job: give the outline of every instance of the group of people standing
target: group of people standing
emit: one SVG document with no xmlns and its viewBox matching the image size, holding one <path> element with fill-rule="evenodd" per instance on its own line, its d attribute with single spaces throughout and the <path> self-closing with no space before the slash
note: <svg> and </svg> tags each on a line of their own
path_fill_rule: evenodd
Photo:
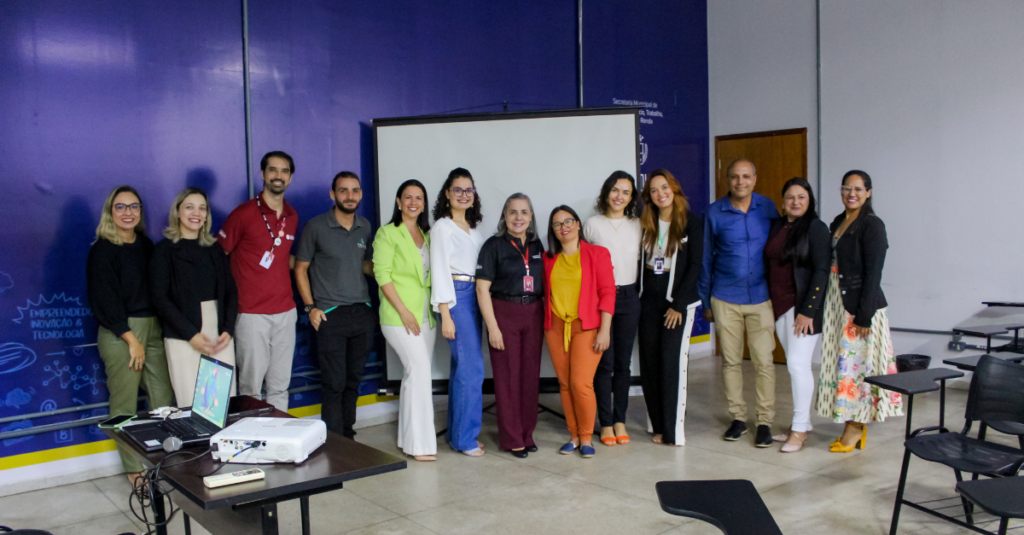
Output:
<svg viewBox="0 0 1024 535">
<path fill-rule="evenodd" d="M 753 192 L 756 176 L 753 163 L 739 159 L 728 167 L 730 194 L 712 204 L 705 218 L 694 215 L 676 177 L 662 168 L 649 173 L 640 193 L 632 176 L 620 170 L 605 179 L 595 205 L 598 214 L 583 222 L 571 206 L 558 206 L 549 214 L 546 241 L 538 233 L 531 198 L 519 192 L 505 200 L 495 234 L 486 238 L 479 228 L 483 207 L 471 173 L 462 167 L 452 170 L 433 203 L 431 227 L 426 186 L 412 179 L 399 186 L 391 219 L 376 231 L 356 212 L 363 196 L 358 175 L 341 171 L 330 184 L 331 209 L 306 223 L 295 257 L 290 255 L 298 230 L 298 214 L 283 198 L 296 169 L 291 156 L 274 150 L 260 161 L 264 191 L 232 212 L 215 238 L 205 191 L 190 186 L 173 201 L 163 239 L 155 245 L 145 235 L 142 197 L 130 186 L 115 187 L 106 200 L 87 268 L 89 296 L 99 326 L 99 350 L 106 366 L 112 414 L 134 414 L 140 385 L 147 391 L 151 407 L 191 403 L 200 354 L 237 365 L 239 393 L 260 397 L 286 411 L 297 315 L 291 288 L 291 271 L 317 339 L 323 387 L 322 416 L 329 430 L 353 438 L 358 390 L 377 324 L 403 364 L 397 443 L 401 450 L 420 461 L 437 460 L 430 372 L 437 328 L 451 347 L 446 443 L 470 457 L 485 454 L 480 437 L 484 372 L 481 317 L 487 328 L 498 415 L 499 448 L 521 458 L 534 451 L 542 345 L 546 343 L 558 378 L 570 439 L 559 451 L 592 457 L 595 421 L 600 423 L 600 441 L 608 446 L 630 443 L 625 424 L 633 343 L 639 334 L 641 377 L 654 443 L 684 445 L 688 351 L 697 307 L 703 304 L 705 320 L 715 321 L 723 353 L 726 392 L 733 421 L 723 438 L 736 441 L 747 429 L 741 365 L 745 336 L 757 375 L 757 447 L 771 446 L 774 411 L 774 332 L 783 341 L 793 382 L 794 418 L 783 452 L 798 451 L 810 430 L 811 356 L 823 332 L 823 362 L 818 384 L 818 413 L 848 424 L 831 449 L 844 452 L 866 442 L 865 423 L 901 413 L 900 397 L 863 383 L 864 377 L 895 372 L 880 276 L 887 246 L 884 226 L 871 209 L 871 180 L 862 170 L 848 173 L 841 188 L 845 210 L 832 224 L 830 240 L 807 181 L 796 177 L 785 184 L 782 218 L 771 201 Z M 380 287 L 379 311 L 371 305 L 368 276 Z M 130 479 L 142 467 L 122 453 Z"/>
</svg>

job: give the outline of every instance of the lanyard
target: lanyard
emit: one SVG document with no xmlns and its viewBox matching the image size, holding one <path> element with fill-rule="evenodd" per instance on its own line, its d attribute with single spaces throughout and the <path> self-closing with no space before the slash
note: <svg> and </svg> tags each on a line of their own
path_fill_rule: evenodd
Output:
<svg viewBox="0 0 1024 535">
<path fill-rule="evenodd" d="M 657 241 L 657 251 L 664 255 L 664 244 L 668 233 L 661 234 L 659 228 L 659 237 Z"/>
<path fill-rule="evenodd" d="M 286 216 L 281 219 L 280 224 L 280 229 L 277 237 L 275 236 L 264 213 L 260 210 L 260 214 L 264 221 L 270 235 L 273 241 L 273 244 L 270 252 L 273 253 L 274 249 L 282 243 L 281 237 L 284 235 L 284 229 L 286 220 Z M 258 208 L 262 207 L 258 196 L 257 201 Z"/>
<path fill-rule="evenodd" d="M 526 272 L 526 276 L 530 277 L 529 258 L 529 249 L 528 245 L 525 246 L 526 250 L 525 254 L 520 250 L 518 246 L 514 241 L 515 240 L 510 239 L 510 242 L 516 249 L 522 257 L 524 261 L 524 265 Z"/>
</svg>

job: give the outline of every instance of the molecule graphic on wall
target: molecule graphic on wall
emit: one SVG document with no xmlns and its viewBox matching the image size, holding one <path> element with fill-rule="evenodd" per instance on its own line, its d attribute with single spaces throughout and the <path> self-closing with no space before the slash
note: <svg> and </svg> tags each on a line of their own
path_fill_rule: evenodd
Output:
<svg viewBox="0 0 1024 535">
<path fill-rule="evenodd" d="M 75 371 L 71 372 L 69 365 L 61 365 L 59 360 L 54 360 L 52 365 L 46 365 L 43 370 L 52 375 L 41 383 L 46 386 L 55 381 L 59 381 L 61 388 L 65 389 L 72 388 L 77 391 L 86 388 L 92 388 L 92 395 L 97 395 L 100 391 L 97 385 L 106 382 L 98 379 L 97 375 L 100 368 L 100 364 L 91 364 L 91 374 L 84 371 L 84 366 L 80 365 L 75 365 Z"/>
</svg>

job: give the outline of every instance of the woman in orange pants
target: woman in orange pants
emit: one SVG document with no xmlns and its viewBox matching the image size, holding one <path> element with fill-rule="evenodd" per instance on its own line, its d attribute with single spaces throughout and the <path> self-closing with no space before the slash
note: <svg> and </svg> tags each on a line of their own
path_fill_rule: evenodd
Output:
<svg viewBox="0 0 1024 535">
<path fill-rule="evenodd" d="M 555 208 L 549 217 L 548 232 L 548 251 L 544 256 L 546 301 L 545 314 L 545 337 L 560 386 L 561 398 L 571 440 L 559 449 L 561 454 L 569 454 L 578 449 L 585 459 L 595 454 L 592 442 L 597 406 L 593 385 L 594 377 L 603 352 L 609 347 L 611 321 L 615 308 L 616 290 L 610 254 L 604 247 L 589 244 L 580 238 L 580 219 L 571 207 L 563 205 Z"/>
</svg>

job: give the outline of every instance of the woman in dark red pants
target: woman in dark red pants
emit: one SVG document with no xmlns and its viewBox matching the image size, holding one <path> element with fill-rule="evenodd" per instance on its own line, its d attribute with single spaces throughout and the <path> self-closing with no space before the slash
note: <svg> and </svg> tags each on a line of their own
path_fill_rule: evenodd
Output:
<svg viewBox="0 0 1024 535">
<path fill-rule="evenodd" d="M 532 203 L 525 194 L 515 193 L 506 200 L 496 234 L 486 241 L 480 250 L 476 275 L 478 304 L 487 326 L 496 399 L 499 433 L 499 448 L 519 458 L 526 458 L 529 452 L 537 451 L 532 435 L 537 423 L 538 388 L 542 347 L 544 337 L 543 326 L 544 265 L 542 260 L 543 246 L 537 235 Z"/>
</svg>

